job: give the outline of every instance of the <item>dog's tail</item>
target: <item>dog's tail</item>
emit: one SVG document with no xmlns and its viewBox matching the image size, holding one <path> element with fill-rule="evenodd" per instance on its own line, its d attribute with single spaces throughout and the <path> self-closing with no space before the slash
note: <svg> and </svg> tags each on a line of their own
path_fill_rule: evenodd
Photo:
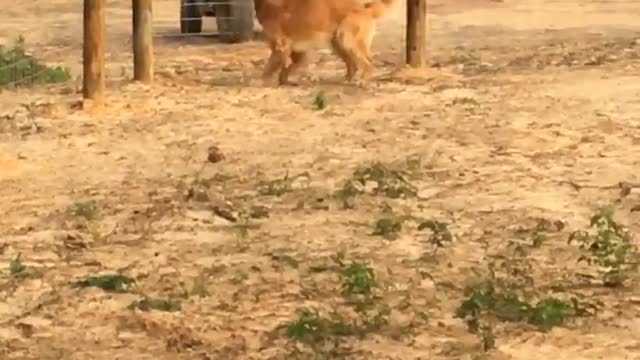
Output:
<svg viewBox="0 0 640 360">
<path fill-rule="evenodd" d="M 396 0 L 374 0 L 365 4 L 364 5 L 366 9 L 371 15 L 375 19 L 385 16 L 393 6 Z"/>
</svg>

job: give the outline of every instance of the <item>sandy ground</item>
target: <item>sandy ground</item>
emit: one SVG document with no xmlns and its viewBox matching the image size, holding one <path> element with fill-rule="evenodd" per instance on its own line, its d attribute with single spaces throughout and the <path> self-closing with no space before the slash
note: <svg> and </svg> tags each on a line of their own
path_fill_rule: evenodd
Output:
<svg viewBox="0 0 640 360">
<path fill-rule="evenodd" d="M 253 85 L 267 54 L 263 44 L 219 45 L 210 39 L 158 38 L 156 42 L 157 81 L 150 87 L 128 82 L 131 72 L 129 1 L 108 1 L 108 106 L 104 112 L 92 113 L 76 109 L 75 84 L 0 92 L 0 265 L 0 339 L 1 359 L 296 359 L 296 347 L 278 327 L 296 318 L 296 309 L 306 307 L 347 312 L 337 271 L 317 272 L 319 266 L 331 267 L 334 256 L 369 262 L 386 288 L 379 301 L 393 308 L 387 330 L 347 341 L 347 359 L 640 359 L 640 291 L 636 285 L 620 290 L 566 285 L 579 283 L 576 250 L 565 243 L 570 232 L 585 226 L 597 207 L 616 202 L 618 219 L 633 230 L 640 229 L 640 213 L 629 211 L 640 202 L 637 187 L 621 199 L 618 182 L 640 183 L 640 8 L 638 1 L 548 0 L 436 1 L 429 4 L 429 71 L 417 73 L 400 69 L 403 58 L 403 9 L 381 23 L 374 45 L 378 79 L 365 88 L 340 84 L 344 69 L 329 53 L 319 52 L 301 87 L 273 89 Z M 545 334 L 522 324 L 495 323 L 496 348 L 484 354 L 477 339 L 453 313 L 463 298 L 463 285 L 472 270 L 513 256 L 513 244 L 527 244 L 538 218 L 566 223 L 562 231 L 549 234 L 545 243 L 512 263 L 527 266 L 539 292 L 550 292 L 554 284 L 563 284 L 563 294 L 601 305 L 595 316 L 574 320 Z M 22 33 L 33 53 L 51 63 L 64 63 L 79 75 L 81 51 L 81 9 L 77 1 L 52 0 L 3 6 L 0 30 L 5 42 Z M 355 170 L 376 161 L 408 170 L 420 197 L 401 200 L 367 195 L 358 198 L 353 209 L 343 210 L 331 196 Z M 373 222 L 382 214 L 384 203 L 401 213 L 449 222 L 455 240 L 429 258 L 432 248 L 410 224 L 395 241 L 371 236 Z M 92 274 L 123 271 L 137 281 L 138 293 L 112 294 L 96 289 L 75 289 L 69 284 Z M 141 294 L 182 301 L 182 310 L 174 313 L 131 311 L 126 307 Z M 294 182 L 290 191 L 278 197 L 257 192 L 258 184 L 288 174 L 308 173 L 310 180 Z M 219 218 L 212 209 L 223 207 L 235 212 L 257 206 L 268 208 L 269 218 L 253 220 L 246 226 Z M 154 1 L 159 35 L 177 31 L 176 1 Z M 71 212 L 75 203 L 95 200 L 98 216 L 87 225 Z M 26 277 L 10 276 L 7 264 L 19 254 L 28 270 Z M 219 163 L 207 163 L 207 147 L 217 145 L 226 157 Z M 328 107 L 314 111 L 313 99 L 322 90 Z M 36 103 L 29 115 L 20 104 Z M 189 189 L 205 195 L 188 198 Z"/>
</svg>

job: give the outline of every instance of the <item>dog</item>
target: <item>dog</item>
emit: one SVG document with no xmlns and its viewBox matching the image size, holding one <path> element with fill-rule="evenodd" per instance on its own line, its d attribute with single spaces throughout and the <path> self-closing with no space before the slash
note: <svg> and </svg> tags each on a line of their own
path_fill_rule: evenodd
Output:
<svg viewBox="0 0 640 360">
<path fill-rule="evenodd" d="M 256 17 L 263 29 L 262 34 L 271 49 L 262 77 L 266 85 L 273 82 L 274 75 L 278 73 L 278 85 L 297 85 L 289 81 L 289 77 L 293 72 L 307 64 L 308 51 L 319 45 L 328 45 L 345 64 L 347 70 L 344 78 L 348 81 L 369 79 L 374 69 L 369 49 L 375 33 L 375 21 L 388 13 L 397 0 L 376 0 L 363 4 L 357 0 L 254 0 Z"/>
</svg>

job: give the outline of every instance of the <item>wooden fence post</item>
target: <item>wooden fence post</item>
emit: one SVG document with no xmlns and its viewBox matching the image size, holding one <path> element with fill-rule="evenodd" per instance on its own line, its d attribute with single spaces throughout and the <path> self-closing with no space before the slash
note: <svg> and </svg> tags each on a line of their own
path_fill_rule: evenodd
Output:
<svg viewBox="0 0 640 360">
<path fill-rule="evenodd" d="M 152 0 L 132 0 L 133 20 L 132 18 L 133 32 L 133 38 L 134 70 L 134 80 L 141 81 L 145 83 L 150 83 L 153 79 L 153 49 L 152 26 Z"/>
<path fill-rule="evenodd" d="M 103 101 L 105 86 L 104 60 L 105 48 L 105 0 L 84 0 L 83 27 L 83 98 L 99 101 Z"/>
<path fill-rule="evenodd" d="M 415 68 L 422 67 L 426 64 L 426 48 L 427 40 L 426 36 L 427 20 L 426 22 L 427 9 L 426 5 L 427 0 L 407 0 L 407 16 L 406 39 L 406 63 Z"/>
</svg>

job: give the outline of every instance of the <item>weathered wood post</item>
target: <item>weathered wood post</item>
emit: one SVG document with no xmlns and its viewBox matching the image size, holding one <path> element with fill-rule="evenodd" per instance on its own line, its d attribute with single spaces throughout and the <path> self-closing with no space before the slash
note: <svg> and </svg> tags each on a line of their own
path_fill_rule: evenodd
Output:
<svg viewBox="0 0 640 360">
<path fill-rule="evenodd" d="M 83 98 L 98 101 L 102 101 L 104 97 L 105 83 L 104 63 L 105 45 L 105 0 L 84 0 L 83 29 Z"/>
<path fill-rule="evenodd" d="M 427 40 L 426 36 L 427 22 L 427 8 L 426 6 L 427 0 L 407 0 L 407 16 L 406 39 L 406 63 L 415 68 L 422 67 L 426 64 L 426 50 Z"/>
<path fill-rule="evenodd" d="M 154 64 L 153 53 L 152 22 L 152 0 L 132 0 L 132 12 L 133 38 L 134 76 L 134 80 L 141 81 L 145 83 L 149 83 L 153 81 L 153 62 Z"/>
</svg>

